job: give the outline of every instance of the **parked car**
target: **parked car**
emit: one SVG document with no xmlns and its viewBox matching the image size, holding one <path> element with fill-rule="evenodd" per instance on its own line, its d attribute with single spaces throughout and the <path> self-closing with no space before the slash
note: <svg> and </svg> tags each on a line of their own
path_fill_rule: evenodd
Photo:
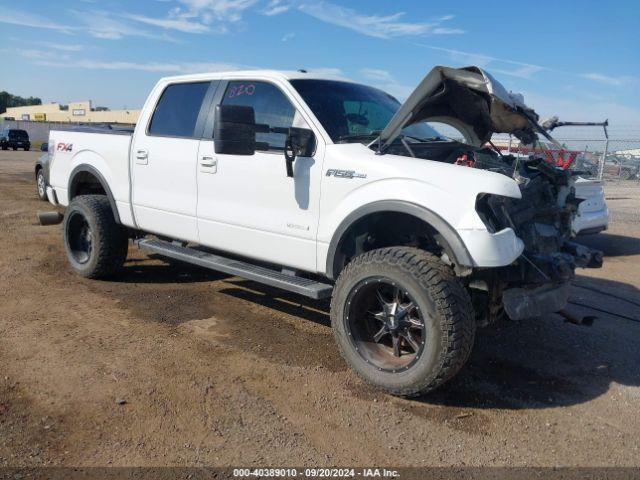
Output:
<svg viewBox="0 0 640 480">
<path fill-rule="evenodd" d="M 36 161 L 34 168 L 35 179 L 36 183 L 36 188 L 37 194 L 40 200 L 46 201 L 48 200 L 47 193 L 47 188 L 49 184 L 49 161 L 50 157 L 47 152 L 39 157 Z"/>
<path fill-rule="evenodd" d="M 11 147 L 14 150 L 21 148 L 28 152 L 31 146 L 28 133 L 24 130 L 16 129 L 4 129 L 0 134 L 0 147 L 2 150 L 6 150 Z"/>
<path fill-rule="evenodd" d="M 378 88 L 299 72 L 254 71 L 190 75 L 160 79 L 150 94 L 134 132 L 82 130 L 50 132 L 50 202 L 66 207 L 63 221 L 63 240 L 70 265 L 82 277 L 99 278 L 117 274 L 127 257 L 129 237 L 146 251 L 257 281 L 317 299 L 331 297 L 331 323 L 343 359 L 365 380 L 395 395 L 414 396 L 437 388 L 457 373 L 471 352 L 477 324 L 495 320 L 503 312 L 516 321 L 558 311 L 565 306 L 575 267 L 600 267 L 603 254 L 570 241 L 572 215 L 577 207 L 571 171 L 560 169 L 539 158 L 522 161 L 481 147 L 497 131 L 511 133 L 529 144 L 535 136 L 537 114 L 482 69 L 435 67 L 403 104 Z M 447 140 L 425 122 L 433 117 L 454 126 L 464 134 L 465 142 Z"/>
<path fill-rule="evenodd" d="M 578 178 L 575 182 L 575 196 L 583 201 L 579 204 L 577 213 L 573 219 L 572 228 L 574 235 L 582 235 L 598 233 L 608 229 L 609 213 L 604 194 L 603 182 L 595 180 L 590 180 L 582 178 Z"/>
</svg>

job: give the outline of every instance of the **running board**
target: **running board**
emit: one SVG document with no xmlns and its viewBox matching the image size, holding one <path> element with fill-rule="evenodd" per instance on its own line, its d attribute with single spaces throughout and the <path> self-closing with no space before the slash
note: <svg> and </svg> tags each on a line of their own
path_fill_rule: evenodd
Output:
<svg viewBox="0 0 640 480">
<path fill-rule="evenodd" d="M 137 242 L 141 249 L 171 258 L 213 270 L 222 272 L 303 295 L 315 299 L 322 299 L 331 297 L 332 285 L 301 277 L 292 275 L 238 260 L 228 258 L 156 239 L 143 239 Z"/>
</svg>

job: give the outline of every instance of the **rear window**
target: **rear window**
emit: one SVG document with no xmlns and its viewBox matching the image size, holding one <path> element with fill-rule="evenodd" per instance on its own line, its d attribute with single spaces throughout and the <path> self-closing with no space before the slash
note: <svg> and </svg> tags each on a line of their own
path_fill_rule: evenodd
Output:
<svg viewBox="0 0 640 480">
<path fill-rule="evenodd" d="M 152 135 L 182 137 L 194 137 L 196 124 L 200 110 L 210 82 L 199 82 L 195 83 L 185 83 L 169 85 L 163 92 L 154 112 L 148 131 Z"/>
<path fill-rule="evenodd" d="M 22 130 L 10 130 L 9 133 L 9 137 L 24 140 L 28 140 L 28 134 L 26 131 Z"/>
</svg>

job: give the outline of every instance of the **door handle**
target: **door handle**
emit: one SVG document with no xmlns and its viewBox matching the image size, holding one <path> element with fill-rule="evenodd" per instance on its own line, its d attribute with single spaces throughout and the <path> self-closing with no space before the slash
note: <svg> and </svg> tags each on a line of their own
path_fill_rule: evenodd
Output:
<svg viewBox="0 0 640 480">
<path fill-rule="evenodd" d="M 204 173 L 217 173 L 217 158 L 209 156 L 202 156 L 200 159 L 200 167 L 201 165 L 200 171 Z"/>
<path fill-rule="evenodd" d="M 136 162 L 137 164 L 146 165 L 148 164 L 148 152 L 145 150 L 137 150 L 136 153 Z"/>
</svg>

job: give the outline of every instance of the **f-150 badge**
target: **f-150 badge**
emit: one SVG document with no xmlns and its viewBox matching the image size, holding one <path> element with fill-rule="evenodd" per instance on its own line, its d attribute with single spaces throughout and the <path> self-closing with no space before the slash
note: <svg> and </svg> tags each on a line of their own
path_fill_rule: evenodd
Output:
<svg viewBox="0 0 640 480">
<path fill-rule="evenodd" d="M 362 173 L 358 173 L 352 170 L 348 170 L 328 169 L 326 175 L 328 177 L 333 176 L 337 178 L 347 178 L 351 179 L 356 178 L 365 178 L 368 176 Z"/>
</svg>

